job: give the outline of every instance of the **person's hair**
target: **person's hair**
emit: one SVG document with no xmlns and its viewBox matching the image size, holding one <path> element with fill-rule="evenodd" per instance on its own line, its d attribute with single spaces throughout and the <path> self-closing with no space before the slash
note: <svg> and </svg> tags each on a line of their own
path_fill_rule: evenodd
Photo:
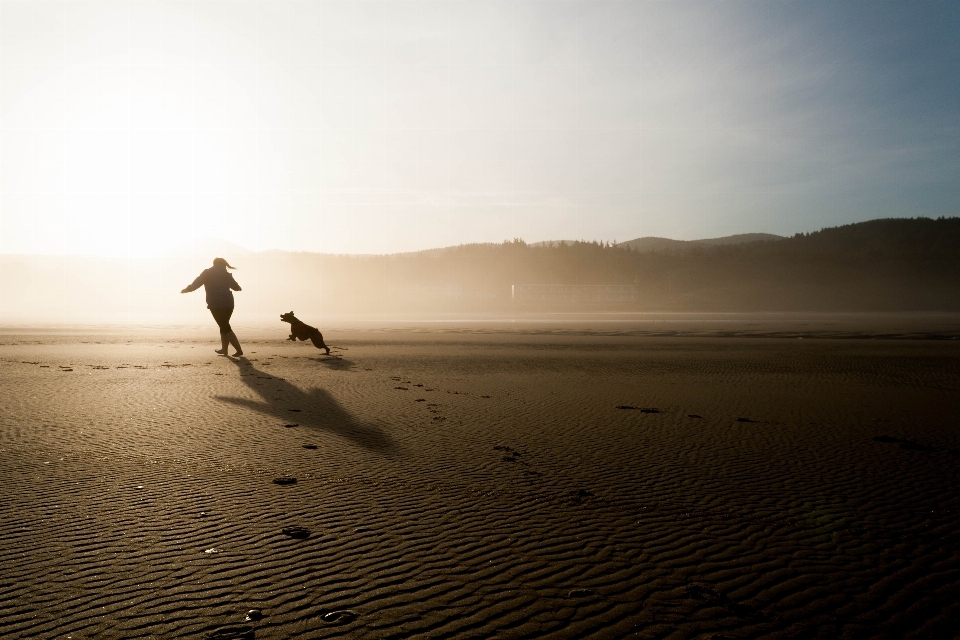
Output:
<svg viewBox="0 0 960 640">
<path fill-rule="evenodd" d="M 224 259 L 218 257 L 213 260 L 213 266 L 223 266 L 229 269 L 236 269 L 233 267 Z"/>
</svg>

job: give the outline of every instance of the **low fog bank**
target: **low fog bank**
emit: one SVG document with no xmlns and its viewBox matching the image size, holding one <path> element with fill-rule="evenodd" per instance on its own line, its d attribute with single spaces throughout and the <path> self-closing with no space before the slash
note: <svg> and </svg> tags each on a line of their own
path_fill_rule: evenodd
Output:
<svg viewBox="0 0 960 640">
<path fill-rule="evenodd" d="M 660 244 L 662 250 L 639 249 L 636 241 L 615 246 L 583 242 L 529 245 L 520 240 L 388 256 L 346 256 L 271 251 L 226 258 L 238 267 L 234 275 L 244 290 L 237 294 L 237 320 L 266 327 L 277 322 L 278 313 L 293 310 L 306 321 L 336 316 L 390 318 L 452 314 L 511 315 L 544 312 L 814 312 L 960 311 L 960 218 L 879 220 L 780 239 L 764 238 L 732 244 Z M 215 256 L 138 259 L 19 256 L 0 256 L 0 323 L 11 324 L 38 322 L 61 324 L 197 324 L 207 322 L 203 291 L 179 294 Z"/>
</svg>

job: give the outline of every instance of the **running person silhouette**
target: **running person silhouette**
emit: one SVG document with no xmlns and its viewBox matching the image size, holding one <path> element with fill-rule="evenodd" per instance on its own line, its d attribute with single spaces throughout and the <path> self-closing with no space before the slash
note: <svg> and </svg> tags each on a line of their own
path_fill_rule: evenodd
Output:
<svg viewBox="0 0 960 640">
<path fill-rule="evenodd" d="M 241 288 L 227 269 L 234 269 L 224 258 L 214 258 L 212 267 L 204 270 L 192 283 L 181 291 L 182 294 L 191 292 L 197 289 L 202 285 L 205 289 L 207 305 L 220 329 L 222 349 L 214 351 L 221 355 L 228 355 L 228 345 L 233 345 L 236 350 L 234 357 L 242 356 L 243 354 L 239 341 L 228 322 L 234 310 L 234 299 L 232 291 L 241 291 Z"/>
</svg>

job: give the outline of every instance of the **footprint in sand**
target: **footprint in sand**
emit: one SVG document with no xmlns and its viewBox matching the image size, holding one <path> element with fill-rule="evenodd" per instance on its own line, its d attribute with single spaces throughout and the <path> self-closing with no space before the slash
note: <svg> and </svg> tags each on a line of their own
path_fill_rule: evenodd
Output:
<svg viewBox="0 0 960 640">
<path fill-rule="evenodd" d="M 293 412 L 300 412 L 303 410 L 295 408 L 290 408 L 292 409 L 288 409 L 288 411 Z"/>
<path fill-rule="evenodd" d="M 619 405 L 615 408 L 622 410 L 638 410 L 642 413 L 661 413 L 660 409 L 654 408 L 644 408 L 628 405 Z"/>
<path fill-rule="evenodd" d="M 295 477 L 287 476 L 281 476 L 276 478 L 272 481 L 274 484 L 281 485 L 290 485 L 294 484 L 298 481 Z"/>
<path fill-rule="evenodd" d="M 400 386 L 396 386 L 395 389 L 398 390 L 408 390 L 408 388 L 406 387 Z"/>
<path fill-rule="evenodd" d="M 697 414 L 688 414 L 688 416 L 686 417 L 698 419 L 702 419 L 702 416 Z"/>
<path fill-rule="evenodd" d="M 297 427 L 300 425 L 297 423 L 293 423 L 289 424 L 284 424 L 283 426 L 286 428 L 292 428 Z"/>
<path fill-rule="evenodd" d="M 255 636 L 254 629 L 247 625 L 237 625 L 218 628 L 210 633 L 206 636 L 207 640 L 254 640 Z"/>
<path fill-rule="evenodd" d="M 290 527 L 285 527 L 280 531 L 285 535 L 297 539 L 305 539 L 309 537 L 311 533 L 309 529 L 301 526 L 288 526 Z"/>
<path fill-rule="evenodd" d="M 595 595 L 594 590 L 587 588 L 578 588 L 570 591 L 567 595 L 568 598 L 583 598 Z"/>
<path fill-rule="evenodd" d="M 356 620 L 357 616 L 356 612 L 349 610 L 339 610 L 327 613 L 321 616 L 321 619 L 326 623 L 333 625 L 339 625 L 348 624 Z"/>
<path fill-rule="evenodd" d="M 716 600 L 721 600 L 725 599 L 711 587 L 695 584 L 690 584 L 685 587 L 685 594 L 688 599 L 694 599 L 711 601 Z"/>
<path fill-rule="evenodd" d="M 688 599 L 694 599 L 725 606 L 731 613 L 739 617 L 753 617 L 762 616 L 762 611 L 753 606 L 742 603 L 732 601 L 726 596 L 720 593 L 708 586 L 696 584 L 690 584 L 685 587 L 685 594 Z"/>
<path fill-rule="evenodd" d="M 736 417 L 736 422 L 745 423 L 757 423 L 758 421 L 743 417 L 738 417 L 737 419 Z"/>
<path fill-rule="evenodd" d="M 883 435 L 872 438 L 877 442 L 900 444 L 900 449 L 927 452 L 935 451 L 935 448 L 927 446 L 909 439 Z M 953 450 L 948 450 L 949 452 Z"/>
<path fill-rule="evenodd" d="M 424 402 L 427 400 L 424 398 L 419 398 L 414 401 L 416 402 Z"/>
<path fill-rule="evenodd" d="M 523 454 L 508 446 L 500 445 L 494 446 L 494 450 L 500 451 L 504 452 L 505 455 L 502 456 L 502 460 L 506 462 L 519 462 L 519 457 Z"/>
<path fill-rule="evenodd" d="M 737 616 L 746 618 L 759 616 L 762 612 L 754 607 L 743 603 L 729 602 L 726 605 L 728 611 Z"/>
<path fill-rule="evenodd" d="M 571 492 L 568 498 L 570 503 L 575 506 L 579 506 L 590 503 L 595 500 L 596 496 L 592 491 L 582 488 Z"/>
</svg>

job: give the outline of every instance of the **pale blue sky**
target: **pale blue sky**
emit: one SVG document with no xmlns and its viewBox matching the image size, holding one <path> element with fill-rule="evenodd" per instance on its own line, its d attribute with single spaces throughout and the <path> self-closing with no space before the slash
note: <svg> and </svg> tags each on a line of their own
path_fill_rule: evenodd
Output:
<svg viewBox="0 0 960 640">
<path fill-rule="evenodd" d="M 690 239 L 756 231 L 787 234 L 879 217 L 960 214 L 960 4 L 949 2 L 564 2 L 558 1 L 182 2 L 1 1 L 0 10 L 0 253 L 152 254 L 197 237 L 217 237 L 256 250 L 273 248 L 344 253 L 381 253 L 518 237 L 533 241 L 562 238 L 622 240 L 651 235 Z"/>
</svg>

